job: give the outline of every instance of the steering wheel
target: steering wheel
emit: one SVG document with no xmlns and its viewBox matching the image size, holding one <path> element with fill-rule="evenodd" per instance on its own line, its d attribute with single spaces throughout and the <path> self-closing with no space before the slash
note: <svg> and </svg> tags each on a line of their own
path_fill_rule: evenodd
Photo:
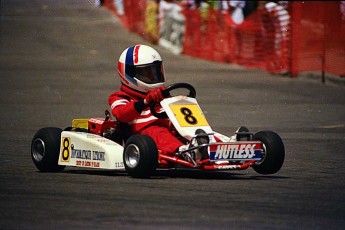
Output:
<svg viewBox="0 0 345 230">
<path fill-rule="evenodd" d="M 166 89 L 162 91 L 162 94 L 164 98 L 166 98 L 170 97 L 170 92 L 177 89 L 186 89 L 188 90 L 188 94 L 187 97 L 190 97 L 195 98 L 196 96 L 196 91 L 194 87 L 188 83 L 175 83 L 166 87 Z M 158 118 L 162 118 L 163 119 L 168 118 L 166 112 L 158 113 L 155 109 L 155 103 L 151 103 L 150 106 L 150 110 L 152 114 L 153 115 Z"/>
</svg>

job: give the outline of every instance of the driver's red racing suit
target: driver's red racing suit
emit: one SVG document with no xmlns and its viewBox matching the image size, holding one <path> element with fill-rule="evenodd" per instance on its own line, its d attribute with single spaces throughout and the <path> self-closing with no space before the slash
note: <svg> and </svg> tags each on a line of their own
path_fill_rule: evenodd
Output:
<svg viewBox="0 0 345 230">
<path fill-rule="evenodd" d="M 170 122 L 168 119 L 160 119 L 152 115 L 148 106 L 144 106 L 143 103 L 136 103 L 144 99 L 146 95 L 137 92 L 123 85 L 122 85 L 120 91 L 115 92 L 109 96 L 108 102 L 111 108 L 112 113 L 116 119 L 120 122 L 129 124 L 132 134 L 145 134 L 149 136 L 153 139 L 157 146 L 158 150 L 160 150 L 162 154 L 173 156 L 177 151 L 179 147 L 184 144 L 176 138 L 169 130 L 169 126 Z"/>
</svg>

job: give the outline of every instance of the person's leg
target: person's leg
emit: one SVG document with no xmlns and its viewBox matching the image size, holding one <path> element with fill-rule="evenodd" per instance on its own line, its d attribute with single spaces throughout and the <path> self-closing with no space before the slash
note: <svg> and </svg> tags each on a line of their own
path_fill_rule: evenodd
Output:
<svg viewBox="0 0 345 230">
<path fill-rule="evenodd" d="M 179 147 L 183 145 L 183 143 L 179 141 L 176 137 L 171 134 L 169 130 L 165 127 L 155 126 L 151 126 L 141 131 L 140 134 L 144 134 L 149 136 L 153 139 L 157 146 L 158 150 L 162 151 L 162 155 L 163 154 L 171 156 L 174 156 L 178 150 Z"/>
</svg>

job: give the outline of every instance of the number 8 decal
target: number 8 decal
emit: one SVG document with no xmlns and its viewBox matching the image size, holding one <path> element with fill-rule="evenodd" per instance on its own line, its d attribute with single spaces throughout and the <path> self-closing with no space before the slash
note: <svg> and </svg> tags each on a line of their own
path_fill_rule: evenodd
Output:
<svg viewBox="0 0 345 230">
<path fill-rule="evenodd" d="M 175 117 L 176 121 L 177 121 L 179 126 L 184 127 L 193 127 L 208 126 L 208 123 L 205 117 L 200 109 L 197 104 L 171 104 L 169 106 Z"/>
<path fill-rule="evenodd" d="M 62 142 L 62 161 L 67 162 L 71 161 L 70 160 L 70 138 L 65 137 Z"/>
<path fill-rule="evenodd" d="M 192 111 L 188 108 L 184 107 L 183 106 L 180 110 L 183 115 L 185 115 L 184 118 L 186 122 L 192 125 L 194 125 L 198 123 L 197 119 L 193 116 Z"/>
</svg>

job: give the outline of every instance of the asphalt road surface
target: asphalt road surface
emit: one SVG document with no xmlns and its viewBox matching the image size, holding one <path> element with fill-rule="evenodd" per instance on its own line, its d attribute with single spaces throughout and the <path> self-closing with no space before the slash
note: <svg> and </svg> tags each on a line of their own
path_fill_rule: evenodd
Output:
<svg viewBox="0 0 345 230">
<path fill-rule="evenodd" d="M 67 167 L 62 173 L 40 173 L 33 164 L 30 155 L 31 138 L 39 128 L 51 126 L 63 128 L 70 126 L 72 118 L 101 117 L 108 108 L 107 99 L 108 95 L 119 88 L 119 80 L 115 74 L 119 55 L 128 46 L 139 43 L 148 44 L 144 40 L 122 28 L 120 21 L 105 9 L 96 7 L 88 1 L 17 1 L 1 0 L 0 75 L 0 165 L 0 229 L 345 229 L 344 169 L 345 155 L 345 87 L 330 83 L 323 84 L 314 79 L 273 76 L 259 70 L 250 70 L 234 65 L 215 63 L 172 54 L 159 46 L 154 46 L 163 56 L 169 84 L 175 82 L 188 82 L 196 87 L 198 100 L 214 130 L 231 136 L 239 125 L 246 125 L 251 131 L 272 130 L 280 134 L 285 144 L 286 158 L 282 169 L 273 176 L 261 176 L 253 170 L 208 173 L 186 170 L 161 170 L 151 179 L 132 179 L 124 172 L 81 170 Z"/>
</svg>

